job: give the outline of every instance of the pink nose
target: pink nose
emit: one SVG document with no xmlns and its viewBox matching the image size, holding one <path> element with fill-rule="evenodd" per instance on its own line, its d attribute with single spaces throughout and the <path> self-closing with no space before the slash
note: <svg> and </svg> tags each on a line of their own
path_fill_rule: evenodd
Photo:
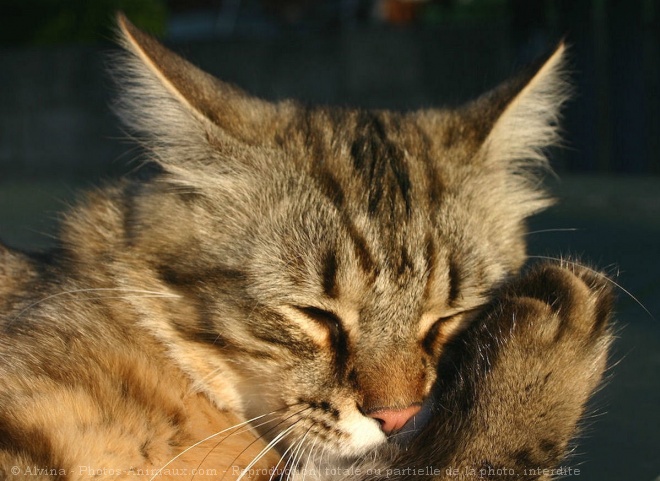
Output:
<svg viewBox="0 0 660 481">
<path fill-rule="evenodd" d="M 381 409 L 367 415 L 379 422 L 384 433 L 388 434 L 388 435 L 404 426 L 412 417 L 420 411 L 421 407 L 416 404 L 404 409 Z"/>
</svg>

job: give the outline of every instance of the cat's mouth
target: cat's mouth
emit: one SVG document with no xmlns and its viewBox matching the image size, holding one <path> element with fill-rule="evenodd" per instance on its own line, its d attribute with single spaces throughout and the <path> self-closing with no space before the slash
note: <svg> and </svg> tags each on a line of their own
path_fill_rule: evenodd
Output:
<svg viewBox="0 0 660 481">
<path fill-rule="evenodd" d="M 390 436 L 389 440 L 397 443 L 398 444 L 407 444 L 424 428 L 432 417 L 434 400 L 432 396 L 428 396 L 414 416 L 410 417 L 406 423 L 395 433 Z"/>
<path fill-rule="evenodd" d="M 327 401 L 310 401 L 301 399 L 280 416 L 280 420 L 276 422 L 277 426 L 269 428 L 263 434 L 274 443 L 277 450 L 285 457 L 305 451 L 309 460 L 315 460 L 321 456 L 348 460 L 357 458 L 386 443 L 388 438 L 381 428 L 377 420 L 363 415 L 357 408 L 334 404 Z"/>
</svg>

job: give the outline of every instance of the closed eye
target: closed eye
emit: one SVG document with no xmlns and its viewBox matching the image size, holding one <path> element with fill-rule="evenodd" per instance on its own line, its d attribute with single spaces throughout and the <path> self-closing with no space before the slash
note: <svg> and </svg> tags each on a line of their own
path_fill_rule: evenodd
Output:
<svg viewBox="0 0 660 481">
<path fill-rule="evenodd" d="M 438 344 L 444 341 L 445 335 L 444 337 L 442 327 L 451 323 L 457 316 L 454 315 L 437 318 L 430 327 L 422 340 L 422 347 L 427 354 L 432 355 L 436 350 Z"/>
<path fill-rule="evenodd" d="M 436 318 L 424 335 L 421 341 L 422 347 L 427 354 L 431 355 L 436 352 L 439 346 L 445 343 L 455 334 L 470 322 L 478 313 L 480 309 L 476 308 Z"/>
<path fill-rule="evenodd" d="M 308 306 L 296 306 L 296 309 L 315 322 L 328 330 L 334 339 L 336 339 L 341 335 L 343 330 L 341 321 L 338 316 L 331 312 L 316 307 Z"/>
<path fill-rule="evenodd" d="M 307 306 L 296 306 L 295 309 L 302 313 L 312 321 L 326 329 L 329 335 L 329 339 L 331 344 L 331 352 L 334 359 L 333 365 L 335 370 L 336 375 L 340 380 L 346 377 L 348 362 L 350 355 L 349 350 L 350 344 L 348 334 L 344 329 L 340 318 L 335 314 L 329 311 L 315 307 Z"/>
</svg>

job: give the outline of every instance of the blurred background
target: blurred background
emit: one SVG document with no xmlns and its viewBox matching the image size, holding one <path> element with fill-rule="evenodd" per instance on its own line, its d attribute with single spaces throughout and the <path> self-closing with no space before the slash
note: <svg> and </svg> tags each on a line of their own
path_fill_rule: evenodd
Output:
<svg viewBox="0 0 660 481">
<path fill-rule="evenodd" d="M 140 152 L 128 142 L 110 108 L 115 89 L 107 73 L 111 61 L 114 11 L 122 10 L 139 26 L 163 38 L 165 43 L 204 69 L 268 100 L 294 97 L 307 102 L 401 109 L 460 104 L 487 90 L 565 38 L 570 45 L 574 98 L 564 110 L 565 147 L 552 152 L 552 165 L 562 180 L 548 179 L 560 203 L 532 220 L 529 238 L 531 256 L 575 255 L 609 272 L 620 286 L 618 309 L 620 336 L 614 352 L 610 381 L 596 397 L 580 446 L 566 465 L 579 468 L 584 481 L 660 480 L 660 294 L 660 1 L 645 0 L 0 0 L 0 240 L 22 249 L 44 249 L 51 245 L 55 219 L 80 189 L 101 184 L 134 169 Z"/>
</svg>

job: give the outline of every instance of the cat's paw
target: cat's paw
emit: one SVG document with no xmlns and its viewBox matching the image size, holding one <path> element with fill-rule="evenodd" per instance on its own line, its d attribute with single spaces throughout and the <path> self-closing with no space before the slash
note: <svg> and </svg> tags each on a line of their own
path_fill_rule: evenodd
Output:
<svg viewBox="0 0 660 481">
<path fill-rule="evenodd" d="M 600 382 L 606 366 L 608 348 L 611 341 L 610 319 L 613 301 L 612 290 L 606 276 L 584 267 L 546 263 L 536 266 L 508 286 L 484 319 L 481 328 L 481 352 L 472 381 L 475 402 L 468 425 L 474 432 L 470 437 L 468 450 L 463 454 L 462 465 L 468 464 L 495 475 L 486 479 L 510 479 L 506 476 L 499 478 L 497 473 L 515 473 L 519 476 L 538 473 L 556 467 L 564 458 L 589 398 Z M 530 476 L 529 479 L 547 479 L 543 476 Z"/>
<path fill-rule="evenodd" d="M 513 282 L 505 291 L 500 302 L 503 310 L 510 315 L 501 320 L 506 323 L 509 319 L 512 323 L 513 335 L 529 337 L 530 347 L 543 349 L 549 344 L 555 344 L 564 350 L 571 344 L 576 350 L 573 355 L 587 355 L 599 341 L 606 337 L 613 304 L 613 296 L 610 282 L 603 274 L 588 268 L 573 263 L 562 265 L 554 263 L 545 263 L 535 266 L 525 275 Z"/>
<path fill-rule="evenodd" d="M 434 392 L 431 420 L 410 442 L 406 448 L 394 448 L 380 460 L 373 460 L 380 474 L 363 479 L 416 479 L 410 472 L 431 474 L 436 481 L 452 481 L 476 479 L 545 481 L 568 473 L 569 466 L 560 468 L 589 398 L 598 385 L 605 369 L 611 334 L 610 320 L 613 298 L 610 283 L 605 276 L 587 268 L 570 265 L 545 263 L 538 265 L 506 286 L 477 320 L 454 342 L 450 344 L 438 367 L 439 375 Z M 395 475 L 384 476 L 384 465 Z"/>
<path fill-rule="evenodd" d="M 575 434 L 586 403 L 600 381 L 605 367 L 611 336 L 609 323 L 613 300 L 609 281 L 601 274 L 583 267 L 547 263 L 538 265 L 506 286 L 485 311 L 448 349 L 439 366 L 439 376 L 434 396 L 434 414 L 429 424 L 412 443 L 411 448 L 396 461 L 397 465 L 433 466 L 438 480 L 488 479 L 502 480 L 514 477 L 531 480 L 551 479 L 544 474 L 556 468 L 563 459 Z"/>
</svg>

